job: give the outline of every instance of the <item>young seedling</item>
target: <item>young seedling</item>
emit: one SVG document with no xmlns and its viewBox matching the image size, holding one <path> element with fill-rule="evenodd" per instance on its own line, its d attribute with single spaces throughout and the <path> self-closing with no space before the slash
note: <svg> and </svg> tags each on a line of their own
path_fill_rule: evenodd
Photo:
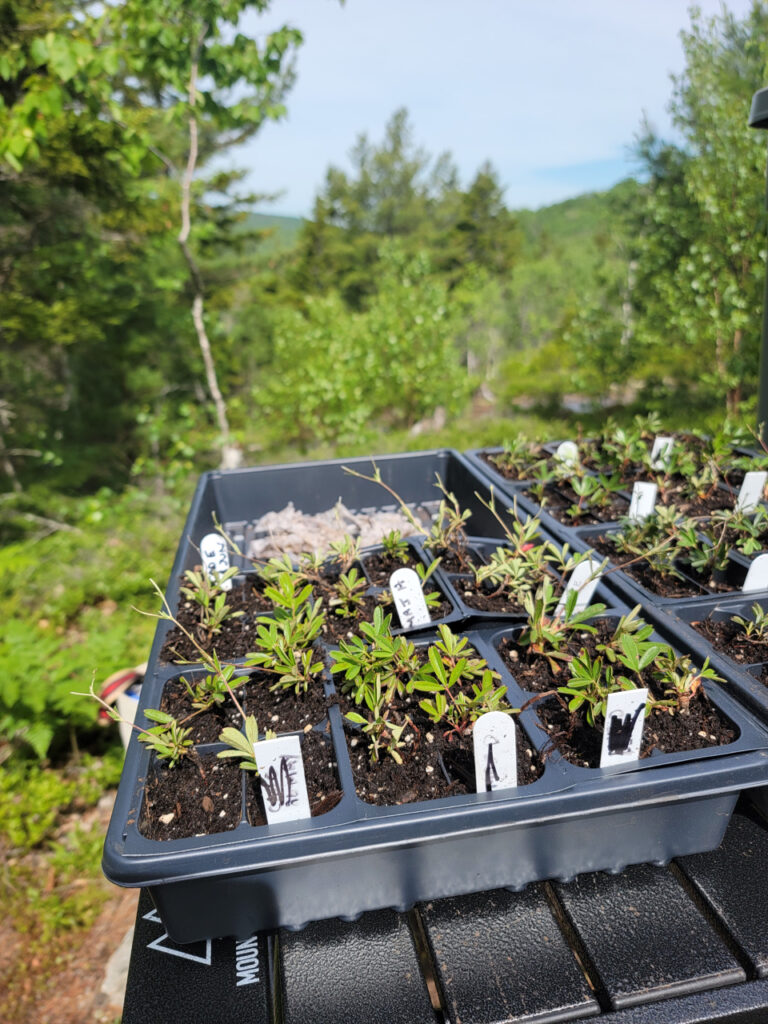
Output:
<svg viewBox="0 0 768 1024">
<path fill-rule="evenodd" d="M 519 435 L 518 437 L 504 442 L 503 451 L 492 456 L 492 462 L 510 479 L 519 480 L 523 479 L 529 475 L 533 466 L 540 460 L 540 446 L 533 443 Z"/>
<path fill-rule="evenodd" d="M 219 671 L 206 674 L 205 676 L 191 683 L 182 676 L 181 680 L 191 700 L 192 706 L 196 709 L 195 714 L 208 710 L 215 706 L 221 706 L 226 700 L 231 690 L 230 684 L 239 680 L 233 680 L 237 669 L 232 665 L 225 665 Z M 183 721 L 189 721 L 192 716 Z"/>
<path fill-rule="evenodd" d="M 643 674 L 667 651 L 671 650 L 667 645 L 648 640 L 653 628 L 639 621 L 637 617 L 638 607 L 621 619 L 610 641 L 605 644 L 598 644 L 596 657 L 592 658 L 584 648 L 569 664 L 570 678 L 568 683 L 558 689 L 558 693 L 569 698 L 568 709 L 573 712 L 584 706 L 586 722 L 594 727 L 599 718 L 604 718 L 608 695 L 614 692 L 637 689 L 644 686 Z M 646 714 L 650 713 L 650 703 L 646 708 Z"/>
<path fill-rule="evenodd" d="M 353 476 L 382 486 L 397 502 L 401 511 L 413 528 L 415 533 L 425 538 L 424 546 L 442 554 L 453 554 L 457 559 L 461 567 L 469 567 L 466 555 L 467 539 L 464 526 L 472 514 L 468 509 L 462 511 L 455 496 L 447 490 L 441 478 L 437 476 L 437 486 L 443 495 L 436 515 L 430 529 L 426 529 L 400 495 L 382 479 L 381 472 L 375 465 L 373 476 L 368 476 L 348 467 L 343 467 L 344 471 Z"/>
<path fill-rule="evenodd" d="M 427 661 L 413 677 L 407 687 L 409 692 L 424 693 L 433 695 L 420 701 L 419 706 L 435 725 L 443 722 L 452 726 L 447 735 L 463 735 L 480 715 L 492 710 L 513 711 L 505 702 L 506 686 L 496 686 L 499 675 L 489 668 L 485 660 L 477 656 L 465 637 L 459 638 L 444 624 L 439 627 L 440 640 L 429 647 Z"/>
<path fill-rule="evenodd" d="M 688 714 L 691 702 L 700 691 L 704 679 L 723 681 L 710 666 L 708 657 L 700 669 L 694 666 L 689 656 L 675 655 L 670 647 L 658 657 L 654 669 L 654 676 L 663 689 L 664 694 L 669 699 L 656 702 L 656 706 L 662 706 L 672 710 L 677 710 L 681 715 Z"/>
<path fill-rule="evenodd" d="M 338 566 L 341 573 L 348 573 L 353 565 L 360 560 L 360 539 L 345 535 L 341 540 L 333 542 L 329 545 L 331 554 L 331 562 Z"/>
<path fill-rule="evenodd" d="M 405 745 L 402 735 L 410 722 L 408 718 L 401 722 L 393 722 L 391 709 L 386 708 L 378 680 L 372 690 L 366 692 L 365 703 L 370 711 L 367 717 L 356 710 L 348 712 L 345 717 L 351 722 L 361 725 L 368 739 L 371 762 L 379 762 L 382 751 L 391 757 L 398 764 L 402 764 L 402 757 L 399 752 Z"/>
<path fill-rule="evenodd" d="M 551 614 L 557 604 L 557 597 L 551 582 L 546 579 L 538 588 L 535 594 L 526 594 L 523 598 L 523 605 L 528 617 L 528 622 L 518 641 L 519 645 L 529 647 L 531 651 L 545 657 L 555 675 L 562 670 L 560 662 L 570 660 L 571 655 L 566 649 L 569 641 L 574 632 L 595 634 L 596 628 L 588 621 L 605 610 L 605 604 L 596 603 L 579 611 L 575 610 L 578 597 L 577 590 L 570 591 L 566 597 L 564 611 L 561 616 L 555 617 Z"/>
<path fill-rule="evenodd" d="M 705 576 L 710 576 L 714 573 L 723 572 L 728 566 L 730 545 L 727 534 L 727 528 L 724 524 L 712 523 L 701 525 L 694 520 L 685 520 L 678 528 L 676 547 L 679 556 L 697 572 Z"/>
<path fill-rule="evenodd" d="M 391 615 L 385 615 L 381 607 L 377 607 L 374 611 L 372 622 L 363 622 L 360 627 L 361 636 L 354 636 L 349 640 L 342 640 L 338 650 L 331 651 L 332 673 L 345 675 L 340 687 L 343 694 L 352 696 L 356 704 L 376 705 L 376 698 L 366 696 L 377 692 L 377 683 L 386 703 L 390 703 L 395 696 L 404 696 L 406 683 L 418 669 L 420 664 L 414 644 L 403 635 L 391 636 Z"/>
<path fill-rule="evenodd" d="M 557 692 L 568 699 L 568 710 L 573 713 L 584 707 L 586 721 L 592 727 L 596 727 L 598 719 L 604 718 L 608 696 L 616 691 L 636 689 L 637 684 L 625 676 L 616 673 L 612 665 L 605 665 L 602 656 L 591 657 L 586 650 L 582 650 L 570 663 L 570 678 L 567 684 L 558 688 Z"/>
<path fill-rule="evenodd" d="M 401 538 L 401 534 L 399 530 L 392 530 L 381 539 L 381 545 L 384 551 L 385 555 L 393 561 L 403 564 L 406 564 L 409 560 L 409 548 L 407 542 Z"/>
<path fill-rule="evenodd" d="M 452 555 L 457 559 L 460 568 L 468 568 L 467 546 L 468 542 L 464 524 L 471 518 L 471 511 L 466 509 L 462 510 L 457 499 L 453 493 L 448 492 L 438 475 L 437 484 L 443 495 L 439 505 L 438 511 L 427 538 L 424 543 L 424 547 L 441 556 Z"/>
<path fill-rule="evenodd" d="M 259 772 L 258 765 L 255 758 L 254 746 L 259 740 L 257 720 L 254 715 L 244 717 L 244 733 L 233 727 L 225 727 L 219 736 L 219 742 L 227 744 L 227 749 L 217 753 L 217 758 L 240 758 L 239 767 L 258 776 Z M 276 738 L 276 733 L 268 729 L 263 738 L 268 740 Z"/>
<path fill-rule="evenodd" d="M 245 667 L 255 667 L 276 677 L 269 689 L 276 691 L 292 688 L 297 696 L 308 691 L 310 686 L 322 672 L 323 664 L 310 645 L 312 638 L 305 621 L 284 620 L 280 621 L 261 617 L 257 622 L 257 649 L 246 654 Z"/>
<path fill-rule="evenodd" d="M 95 692 L 93 679 L 87 693 L 71 691 L 71 695 L 87 697 L 96 701 L 113 721 L 125 723 L 138 733 L 138 740 L 154 752 L 158 759 L 168 762 L 168 767 L 173 768 L 185 757 L 195 757 L 190 736 L 191 728 L 185 728 L 170 715 L 157 709 L 147 708 L 144 712 L 146 718 L 159 724 L 149 728 L 142 728 L 122 717 L 115 706 L 107 703 Z M 203 775 L 203 770 L 198 759 L 198 767 Z"/>
<path fill-rule="evenodd" d="M 334 593 L 329 600 L 329 605 L 336 615 L 345 618 L 355 618 L 363 603 L 367 589 L 367 581 L 356 568 L 351 568 L 348 572 L 342 573 L 333 587 Z"/>
<path fill-rule="evenodd" d="M 235 576 L 237 572 L 235 566 L 215 578 L 209 578 L 205 573 L 194 570 L 188 570 L 183 574 L 187 584 L 181 587 L 181 594 L 198 606 L 200 628 L 208 640 L 214 635 L 220 632 L 223 624 L 227 619 L 240 617 L 244 613 L 232 609 L 227 603 L 227 593 L 221 589 L 221 584 Z"/>
<path fill-rule="evenodd" d="M 168 766 L 172 768 L 183 758 L 192 754 L 192 741 L 190 737 L 191 729 L 182 727 L 173 716 L 157 709 L 147 708 L 143 711 L 147 719 L 159 723 L 154 727 L 139 731 L 138 740 L 154 752 L 159 759 L 168 762 Z"/>
<path fill-rule="evenodd" d="M 743 630 L 745 639 L 753 643 L 768 643 L 768 610 L 764 610 L 759 603 L 755 603 L 751 609 L 753 618 L 748 620 L 736 615 L 732 617 L 731 621 L 737 625 Z"/>
</svg>

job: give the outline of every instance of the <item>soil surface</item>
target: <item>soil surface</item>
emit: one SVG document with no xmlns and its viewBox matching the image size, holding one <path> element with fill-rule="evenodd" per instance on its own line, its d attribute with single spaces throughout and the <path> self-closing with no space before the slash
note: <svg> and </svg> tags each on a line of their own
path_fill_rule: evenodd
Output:
<svg viewBox="0 0 768 1024">
<path fill-rule="evenodd" d="M 611 534 L 588 538 L 589 542 L 596 552 L 609 558 L 613 564 L 653 594 L 666 598 L 697 596 L 708 593 L 727 593 L 736 589 L 735 584 L 720 582 L 709 576 L 697 573 L 692 567 L 681 565 L 681 570 L 685 575 L 681 579 L 671 575 L 662 576 L 651 568 L 647 561 L 631 554 L 621 553 L 616 550 Z"/>
<path fill-rule="evenodd" d="M 768 660 L 768 640 L 761 641 L 747 638 L 743 628 L 730 620 L 717 621 L 708 619 L 697 622 L 692 622 L 691 626 L 705 637 L 714 648 L 740 664 L 752 664 Z"/>
<path fill-rule="evenodd" d="M 363 567 L 371 585 L 387 587 L 392 573 L 402 568 L 410 568 L 415 571 L 422 562 L 410 548 L 404 560 L 400 560 L 383 553 L 372 554 L 362 559 Z"/>
<path fill-rule="evenodd" d="M 508 590 L 497 593 L 499 588 L 489 581 L 484 582 L 478 587 L 472 577 L 461 577 L 451 579 L 460 598 L 466 606 L 477 611 L 506 616 L 511 615 L 524 617 L 525 613 L 523 606 Z M 558 596 L 563 592 L 563 581 L 553 575 L 550 580 L 553 586 L 553 595 Z"/>
<path fill-rule="evenodd" d="M 399 765 L 383 751 L 378 762 L 371 761 L 365 737 L 361 732 L 345 724 L 345 728 L 357 795 L 366 802 L 384 806 L 393 806 L 475 792 L 474 760 L 471 735 L 446 737 L 429 721 L 416 717 L 419 729 L 409 727 L 403 737 L 407 745 L 399 750 L 404 764 Z M 522 729 L 515 722 L 517 734 L 517 771 L 518 785 L 526 785 L 540 777 L 543 767 Z"/>
<path fill-rule="evenodd" d="M 646 719 L 641 750 L 641 760 L 656 750 L 666 753 L 698 749 L 727 744 L 737 738 L 738 732 L 719 713 L 704 695 L 694 699 L 687 714 L 677 713 L 671 714 L 665 709 L 654 709 Z M 567 761 L 580 766 L 592 768 L 599 767 L 603 730 L 601 725 L 595 728 L 590 727 L 581 713 L 570 713 L 554 698 L 546 698 L 535 708 L 550 739 L 551 750 L 557 749 Z"/>
<path fill-rule="evenodd" d="M 322 815 L 333 809 L 341 801 L 342 796 L 332 742 L 314 730 L 301 736 L 301 747 L 312 818 Z M 246 813 L 248 822 L 254 826 L 265 825 L 267 820 L 264 809 L 263 790 L 259 779 L 248 775 L 246 779 Z"/>
<path fill-rule="evenodd" d="M 547 484 L 541 500 L 529 490 L 524 491 L 525 496 L 533 502 L 541 505 L 542 509 L 561 522 L 570 525 L 578 526 L 616 521 L 627 514 L 630 503 L 623 497 L 615 496 L 607 506 L 601 507 L 593 505 L 582 508 L 572 514 L 569 510 L 574 506 L 579 507 L 580 503 L 579 497 L 567 483 Z"/>
<path fill-rule="evenodd" d="M 184 838 L 202 834 L 214 834 L 234 829 L 240 824 L 242 807 L 241 772 L 237 764 L 232 761 L 218 759 L 215 754 L 196 754 L 183 758 L 173 769 L 154 762 L 149 771 L 138 830 L 148 839 L 165 840 Z"/>
<path fill-rule="evenodd" d="M 261 730 L 271 729 L 277 733 L 303 730 L 307 726 L 313 726 L 322 721 L 326 714 L 327 704 L 321 679 L 317 677 L 305 692 L 296 693 L 293 687 L 276 691 L 269 689 L 275 683 L 275 676 L 264 672 L 254 671 L 233 682 L 232 690 L 246 715 L 254 715 Z M 221 731 L 225 726 L 242 727 L 242 719 L 239 711 L 229 697 L 219 708 L 196 713 L 184 685 L 173 679 L 164 688 L 160 709 L 172 714 L 185 726 L 193 728 L 192 739 L 197 744 L 218 742 Z"/>
<path fill-rule="evenodd" d="M 714 511 L 724 509 L 732 509 L 735 501 L 735 495 L 726 490 L 716 488 L 703 495 L 689 493 L 689 487 L 685 483 L 677 487 L 668 487 L 659 493 L 658 504 L 665 507 L 675 506 L 681 516 L 692 517 L 704 516 Z"/>
<path fill-rule="evenodd" d="M 234 584 L 227 596 L 226 604 L 237 616 L 226 618 L 214 635 L 200 624 L 200 607 L 194 601 L 182 599 L 176 613 L 176 618 L 180 625 L 193 635 L 204 651 L 211 652 L 215 649 L 222 659 L 240 658 L 253 649 L 256 632 L 255 621 L 258 615 L 272 611 L 272 603 L 263 596 L 263 582 L 254 574 L 249 574 L 243 582 Z M 195 646 L 180 628 L 174 626 L 169 632 L 162 649 L 160 659 L 165 662 L 200 662 L 199 654 Z"/>
<path fill-rule="evenodd" d="M 564 685 L 567 677 L 567 662 L 584 647 L 594 657 L 596 644 L 607 641 L 613 635 L 618 619 L 601 619 L 592 623 L 596 628 L 595 634 L 583 629 L 573 632 L 559 653 L 564 656 L 550 661 L 543 655 L 532 650 L 530 646 L 522 646 L 516 643 L 516 636 L 504 636 L 496 647 L 518 686 L 528 692 L 542 693 Z"/>
</svg>

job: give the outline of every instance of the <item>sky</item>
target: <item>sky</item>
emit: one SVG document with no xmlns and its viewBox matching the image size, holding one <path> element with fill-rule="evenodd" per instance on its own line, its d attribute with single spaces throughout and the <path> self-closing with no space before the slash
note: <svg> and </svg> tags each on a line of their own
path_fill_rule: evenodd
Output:
<svg viewBox="0 0 768 1024">
<path fill-rule="evenodd" d="M 465 187 L 483 162 L 489 159 L 498 172 L 508 208 L 538 208 L 589 191 L 605 189 L 635 171 L 630 148 L 644 114 L 662 137 L 675 138 L 667 108 L 672 92 L 671 76 L 685 68 L 680 32 L 690 26 L 688 0 L 345 0 L 275 0 L 267 14 L 249 16 L 244 30 L 259 37 L 284 22 L 301 30 L 305 40 L 296 57 L 296 83 L 286 98 L 287 117 L 269 125 L 232 156 L 236 165 L 249 168 L 248 185 L 255 192 L 280 195 L 273 202 L 257 204 L 260 212 L 309 217 L 329 164 L 350 171 L 348 153 L 362 132 L 374 143 L 382 141 L 385 125 L 397 107 L 407 107 L 416 143 L 434 156 L 450 150 Z M 721 0 L 699 0 L 698 6 L 707 17 L 720 13 Z M 750 8 L 751 0 L 729 0 L 728 9 L 741 18 Z M 746 121 L 751 97 L 744 96 Z"/>
</svg>

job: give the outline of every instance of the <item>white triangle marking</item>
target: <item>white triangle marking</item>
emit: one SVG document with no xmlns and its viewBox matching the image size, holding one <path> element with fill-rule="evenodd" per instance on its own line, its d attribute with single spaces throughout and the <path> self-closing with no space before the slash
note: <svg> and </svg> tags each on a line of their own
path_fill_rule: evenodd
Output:
<svg viewBox="0 0 768 1024">
<path fill-rule="evenodd" d="M 163 940 L 169 937 L 167 933 L 163 933 L 162 935 L 148 945 L 146 949 L 151 949 L 208 966 L 211 966 L 211 939 L 206 940 L 206 952 L 205 956 L 200 956 L 176 949 L 163 945 Z"/>
</svg>

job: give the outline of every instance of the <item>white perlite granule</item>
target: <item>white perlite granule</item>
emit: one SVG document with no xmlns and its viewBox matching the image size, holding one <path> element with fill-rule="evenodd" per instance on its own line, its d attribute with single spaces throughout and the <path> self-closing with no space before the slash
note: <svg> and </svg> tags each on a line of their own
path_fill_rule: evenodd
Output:
<svg viewBox="0 0 768 1024">
<path fill-rule="evenodd" d="M 361 548 L 379 544 L 383 536 L 397 529 L 403 537 L 414 535 L 416 531 L 405 515 L 398 511 L 352 512 L 340 500 L 334 507 L 323 512 L 311 515 L 298 511 L 291 501 L 282 510 L 269 512 L 254 522 L 248 532 L 250 536 L 245 553 L 249 559 L 260 561 L 286 553 L 296 555 L 309 551 L 325 553 L 329 551 L 331 543 L 342 540 L 345 534 L 360 539 Z M 428 513 L 418 517 L 429 523 Z"/>
</svg>

